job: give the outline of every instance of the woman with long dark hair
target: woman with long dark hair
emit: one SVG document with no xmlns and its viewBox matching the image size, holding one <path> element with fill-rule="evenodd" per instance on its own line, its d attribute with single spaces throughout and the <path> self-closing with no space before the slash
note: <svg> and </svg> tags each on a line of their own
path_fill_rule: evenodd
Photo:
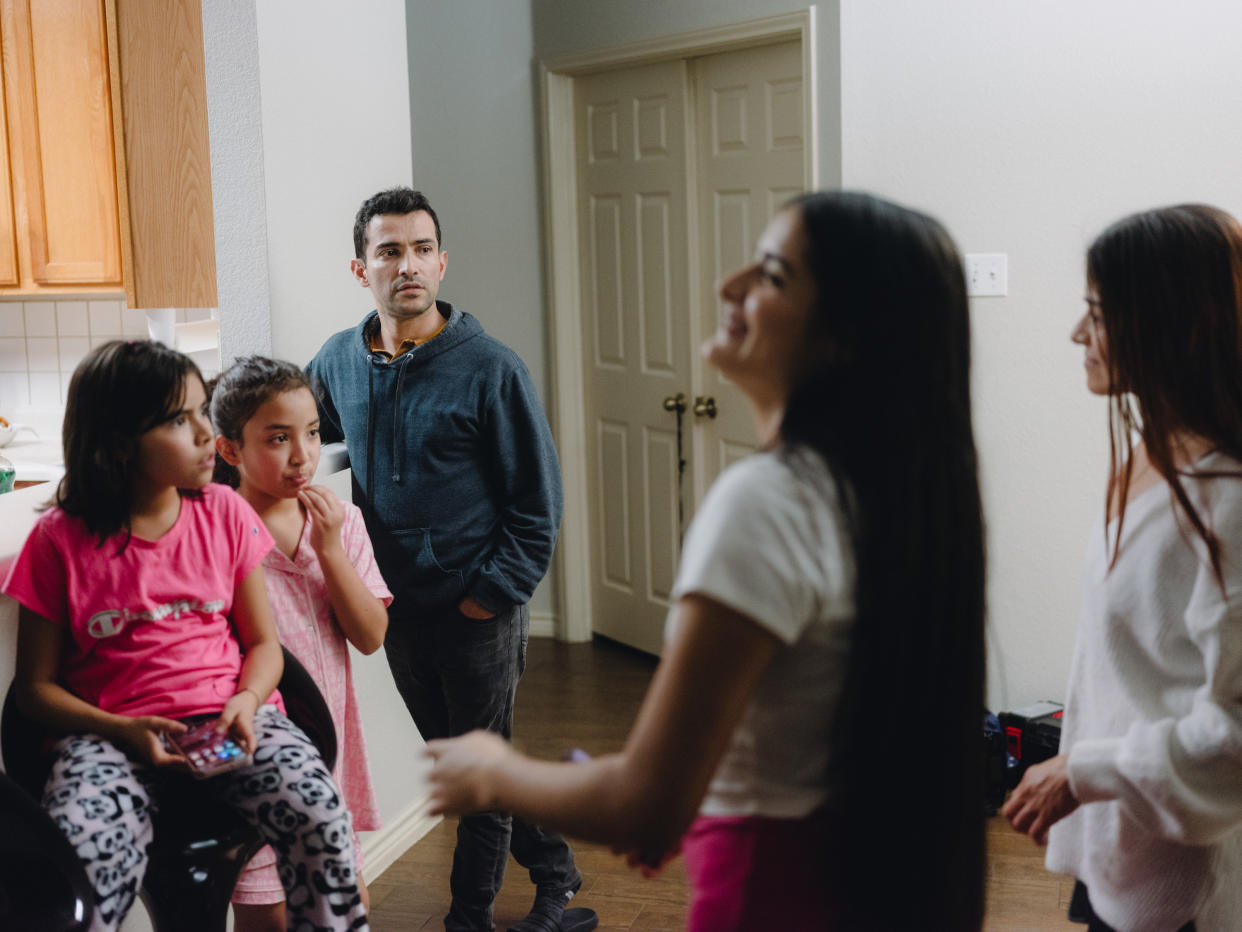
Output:
<svg viewBox="0 0 1242 932">
<path fill-rule="evenodd" d="M 1134 214 L 1109 227 L 1092 243 L 1087 256 L 1087 311 L 1072 336 L 1085 350 L 1087 387 L 1109 399 L 1110 469 L 1101 524 L 1090 536 L 1079 636 L 1069 684 L 1060 755 L 1029 769 L 1003 811 L 1016 828 L 1049 845 L 1048 867 L 1077 877 L 1093 930 L 1123 929 L 1129 932 L 1236 929 L 1242 915 L 1242 678 L 1242 228 L 1230 214 L 1205 205 L 1184 205 Z"/>
<path fill-rule="evenodd" d="M 798 198 L 778 213 L 759 240 L 756 259 L 723 282 L 721 327 L 703 348 L 708 360 L 741 389 L 753 406 L 761 451 L 727 469 L 713 486 L 686 536 L 660 665 L 624 752 L 572 765 L 532 761 L 485 733 L 430 744 L 434 809 L 452 813 L 497 808 L 628 850 L 644 863 L 657 864 L 682 841 L 692 888 L 690 930 L 979 928 L 983 883 L 983 537 L 970 413 L 968 312 L 960 255 L 941 226 L 931 218 L 864 194 L 820 193 Z"/>
</svg>

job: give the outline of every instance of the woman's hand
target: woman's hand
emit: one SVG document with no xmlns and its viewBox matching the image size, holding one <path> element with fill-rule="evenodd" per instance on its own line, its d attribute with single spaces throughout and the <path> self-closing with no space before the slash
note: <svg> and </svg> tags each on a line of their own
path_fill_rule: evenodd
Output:
<svg viewBox="0 0 1242 932">
<path fill-rule="evenodd" d="M 254 753 L 256 742 L 253 727 L 254 716 L 260 704 L 259 696 L 251 689 L 245 687 L 227 701 L 216 723 L 216 733 L 229 732 L 246 753 Z"/>
<path fill-rule="evenodd" d="M 312 518 L 309 531 L 309 542 L 316 555 L 322 557 L 325 549 L 330 549 L 341 546 L 340 534 L 345 515 L 345 508 L 335 494 L 325 486 L 310 486 L 298 492 L 298 498 Z"/>
<path fill-rule="evenodd" d="M 162 734 L 180 734 L 188 730 L 185 723 L 157 716 L 142 716 L 129 719 L 117 726 L 109 737 L 113 738 L 142 761 L 156 767 L 173 766 L 188 767 L 185 757 L 178 751 L 171 751 L 164 745 Z"/>
<path fill-rule="evenodd" d="M 1029 836 L 1040 845 L 1046 845 L 1048 831 L 1054 824 L 1074 811 L 1080 805 L 1070 787 L 1068 775 L 1068 754 L 1059 754 L 1052 759 L 1030 766 L 1002 809 L 1002 813 L 1016 830 Z"/>
<path fill-rule="evenodd" d="M 510 745 L 500 736 L 486 731 L 477 730 L 458 738 L 433 740 L 427 744 L 426 752 L 435 762 L 429 778 L 431 786 L 430 814 L 459 815 L 488 810 L 495 807 L 494 775 L 514 753 Z"/>
<path fill-rule="evenodd" d="M 625 858 L 627 866 L 633 869 L 637 869 L 644 878 L 650 879 L 659 875 L 668 864 L 681 854 L 681 845 L 679 841 L 672 849 L 658 856 L 650 853 L 635 849 L 626 849 L 616 846 L 611 847 L 612 853 Z"/>
</svg>

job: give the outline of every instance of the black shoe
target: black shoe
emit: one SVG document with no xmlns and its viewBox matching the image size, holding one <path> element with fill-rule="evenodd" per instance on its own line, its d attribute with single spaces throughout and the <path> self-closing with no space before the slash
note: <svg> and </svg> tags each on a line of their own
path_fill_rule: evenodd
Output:
<svg viewBox="0 0 1242 932">
<path fill-rule="evenodd" d="M 587 908 L 566 908 L 568 904 L 581 884 L 580 880 L 572 889 L 554 894 L 537 892 L 531 911 L 525 918 L 510 928 L 508 932 L 589 932 L 598 926 L 598 917 L 595 911 Z"/>
</svg>

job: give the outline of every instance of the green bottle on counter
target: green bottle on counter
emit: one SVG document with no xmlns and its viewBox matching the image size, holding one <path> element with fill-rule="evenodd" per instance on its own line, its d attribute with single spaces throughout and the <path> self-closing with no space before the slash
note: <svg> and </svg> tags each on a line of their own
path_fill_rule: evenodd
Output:
<svg viewBox="0 0 1242 932">
<path fill-rule="evenodd" d="M 0 493 L 6 493 L 12 491 L 15 477 L 15 468 L 13 463 L 5 457 L 0 454 Z"/>
</svg>

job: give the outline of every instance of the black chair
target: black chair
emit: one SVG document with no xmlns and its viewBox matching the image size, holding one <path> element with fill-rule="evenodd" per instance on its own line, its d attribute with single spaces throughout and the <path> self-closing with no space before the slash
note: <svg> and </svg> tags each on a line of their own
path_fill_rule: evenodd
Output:
<svg viewBox="0 0 1242 932">
<path fill-rule="evenodd" d="M 161 786 L 154 822 L 154 840 L 141 894 L 157 932 L 218 932 L 225 929 L 230 897 L 240 871 L 265 843 L 257 831 L 231 809 L 201 791 L 202 787 L 190 775 L 170 774 Z M 40 799 L 51 765 L 42 749 L 47 733 L 19 710 L 11 687 L 0 720 L 0 739 L 6 770 L 12 779 L 36 800 Z M 289 716 L 313 741 L 330 771 L 337 756 L 337 738 L 329 710 L 317 686 L 300 662 L 285 648 L 283 674 L 278 686 Z M 2 922 L 0 928 L 26 928 Z M 0 875 L 0 885 L 8 882 Z"/>
<path fill-rule="evenodd" d="M 88 929 L 93 913 L 93 891 L 75 851 L 52 819 L 30 795 L 5 774 L 0 774 L 0 866 L 0 929 L 37 930 L 41 932 L 77 932 Z"/>
</svg>

